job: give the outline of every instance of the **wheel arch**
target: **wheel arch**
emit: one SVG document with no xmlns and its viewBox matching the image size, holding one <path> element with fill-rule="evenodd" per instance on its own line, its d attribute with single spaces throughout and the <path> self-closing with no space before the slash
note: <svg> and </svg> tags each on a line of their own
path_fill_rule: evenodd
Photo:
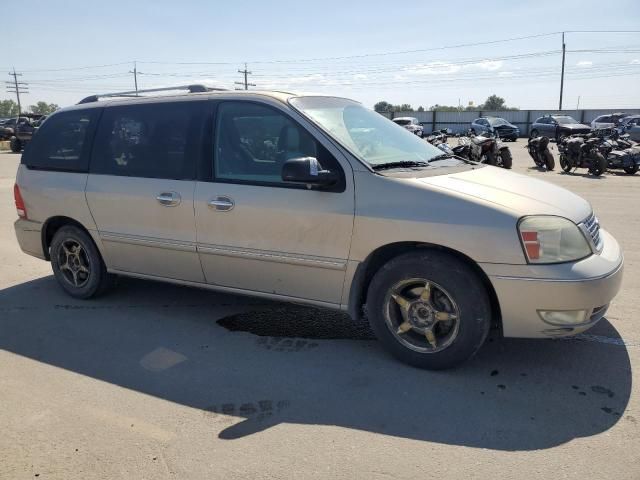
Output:
<svg viewBox="0 0 640 480">
<path fill-rule="evenodd" d="M 487 275 L 475 261 L 461 252 L 441 245 L 421 242 L 396 242 L 379 247 L 370 253 L 364 261 L 359 264 L 354 275 L 349 292 L 348 312 L 352 318 L 358 319 L 362 318 L 367 298 L 368 287 L 376 272 L 386 263 L 399 255 L 418 250 L 429 250 L 442 252 L 453 256 L 461 260 L 475 271 L 486 289 L 490 301 L 492 316 L 491 326 L 498 329 L 502 334 L 502 322 L 501 311 L 497 295 Z"/>
<path fill-rule="evenodd" d="M 83 230 L 94 242 L 93 237 L 87 228 L 79 222 L 71 217 L 61 216 L 53 216 L 46 220 L 43 224 L 41 231 L 41 238 L 43 253 L 46 260 L 50 262 L 50 247 L 54 236 L 57 231 L 64 226 L 73 225 Z M 96 247 L 101 254 L 100 248 L 96 245 Z"/>
</svg>

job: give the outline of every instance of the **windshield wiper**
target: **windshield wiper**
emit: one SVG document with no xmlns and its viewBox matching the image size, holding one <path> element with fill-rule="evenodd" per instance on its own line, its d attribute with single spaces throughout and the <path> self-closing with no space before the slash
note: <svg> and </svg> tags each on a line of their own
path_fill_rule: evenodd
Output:
<svg viewBox="0 0 640 480">
<path fill-rule="evenodd" d="M 400 161 L 396 162 L 392 162 L 381 164 L 371 166 L 375 170 L 379 170 L 396 168 L 411 167 L 424 167 L 429 165 L 429 162 L 423 161 Z"/>
<path fill-rule="evenodd" d="M 429 160 L 429 163 L 436 161 L 452 158 L 454 158 L 454 154 L 444 153 L 434 157 Z"/>
</svg>

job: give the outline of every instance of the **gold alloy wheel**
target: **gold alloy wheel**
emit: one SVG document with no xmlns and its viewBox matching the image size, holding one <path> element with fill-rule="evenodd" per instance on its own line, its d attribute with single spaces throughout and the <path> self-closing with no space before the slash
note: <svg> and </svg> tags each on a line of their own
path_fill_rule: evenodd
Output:
<svg viewBox="0 0 640 480">
<path fill-rule="evenodd" d="M 457 306 L 450 295 L 439 285 L 427 279 L 414 278 L 400 281 L 393 286 L 387 293 L 384 304 L 384 317 L 388 328 L 400 343 L 412 350 L 422 353 L 435 353 L 443 350 L 452 344 L 457 336 L 459 329 L 459 312 Z"/>
<path fill-rule="evenodd" d="M 80 288 L 84 286 L 88 282 L 90 275 L 90 265 L 87 254 L 82 246 L 78 241 L 71 239 L 66 239 L 60 245 L 58 252 L 58 265 L 59 269 L 66 281 L 75 287 Z"/>
</svg>

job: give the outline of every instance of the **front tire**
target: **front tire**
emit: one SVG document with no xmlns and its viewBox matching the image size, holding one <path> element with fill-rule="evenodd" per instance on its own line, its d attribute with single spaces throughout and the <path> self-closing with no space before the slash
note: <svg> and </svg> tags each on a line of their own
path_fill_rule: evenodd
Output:
<svg viewBox="0 0 640 480">
<path fill-rule="evenodd" d="M 102 294 L 111 285 L 111 277 L 107 272 L 106 267 L 97 248 L 88 234 L 76 226 L 69 225 L 60 228 L 55 234 L 51 243 L 50 253 L 52 269 L 55 277 L 66 293 L 75 298 L 86 299 Z"/>
<path fill-rule="evenodd" d="M 606 171 L 607 167 L 607 162 L 604 156 L 597 152 L 592 153 L 591 163 L 592 161 L 591 167 L 589 170 L 590 173 L 595 176 L 600 176 Z"/>
<path fill-rule="evenodd" d="M 561 155 L 560 158 L 560 165 L 563 171 L 567 173 L 571 172 L 572 167 L 571 163 L 568 160 L 565 155 Z"/>
<path fill-rule="evenodd" d="M 476 273 L 468 264 L 453 256 L 440 252 L 426 250 L 401 255 L 391 260 L 376 273 L 368 289 L 366 308 L 369 323 L 377 338 L 390 353 L 403 362 L 421 368 L 438 370 L 457 366 L 474 355 L 484 342 L 488 334 L 491 321 L 491 309 L 486 289 Z"/>
<path fill-rule="evenodd" d="M 512 157 L 511 153 L 509 149 L 505 149 L 500 152 L 502 163 L 502 167 L 506 169 L 511 169 L 512 167 Z"/>
</svg>

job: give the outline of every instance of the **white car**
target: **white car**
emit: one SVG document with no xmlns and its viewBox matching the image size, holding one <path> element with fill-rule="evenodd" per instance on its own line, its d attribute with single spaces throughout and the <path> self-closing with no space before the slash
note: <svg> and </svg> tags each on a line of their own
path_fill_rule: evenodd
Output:
<svg viewBox="0 0 640 480">
<path fill-rule="evenodd" d="M 592 121 L 590 125 L 592 129 L 603 129 L 614 128 L 617 126 L 621 119 L 628 115 L 624 113 L 615 113 L 611 114 L 602 115 L 597 117 Z"/>
<path fill-rule="evenodd" d="M 398 117 L 393 119 L 393 122 L 403 127 L 409 131 L 417 135 L 422 138 L 424 133 L 423 127 L 415 117 Z"/>
</svg>

